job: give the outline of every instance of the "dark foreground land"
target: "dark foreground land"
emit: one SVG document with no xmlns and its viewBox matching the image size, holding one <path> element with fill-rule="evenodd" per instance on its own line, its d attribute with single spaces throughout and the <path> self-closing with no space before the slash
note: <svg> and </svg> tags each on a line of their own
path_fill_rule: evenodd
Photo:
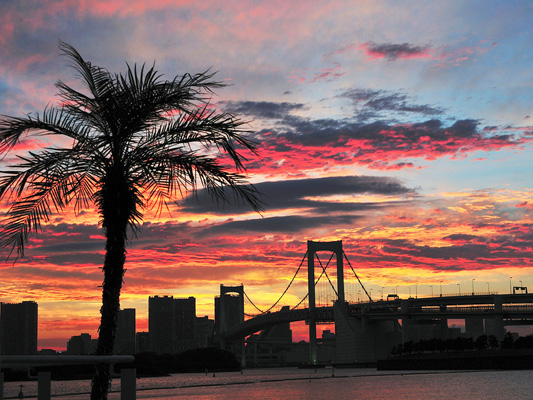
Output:
<svg viewBox="0 0 533 400">
<path fill-rule="evenodd" d="M 126 364 L 116 364 L 114 367 L 115 372 L 120 372 L 121 368 L 135 368 L 138 377 L 147 377 L 166 376 L 173 373 L 202 372 L 207 371 L 213 372 L 218 371 L 236 371 L 240 370 L 240 364 L 233 353 L 215 348 L 204 348 L 187 351 L 176 355 L 165 354 L 159 355 L 151 353 L 135 354 L 135 362 Z M 94 365 L 66 365 L 64 366 L 44 366 L 30 369 L 31 375 L 35 376 L 38 372 L 45 371 L 51 372 L 52 380 L 90 379 L 94 373 Z M 29 380 L 27 370 L 19 370 L 3 369 L 5 376 L 5 381 L 18 381 Z"/>
<path fill-rule="evenodd" d="M 377 366 L 377 370 L 483 370 L 506 369 L 510 370 L 517 369 L 533 369 L 533 349 L 509 349 L 507 350 L 490 350 L 454 353 L 405 354 L 378 361 Z"/>
</svg>

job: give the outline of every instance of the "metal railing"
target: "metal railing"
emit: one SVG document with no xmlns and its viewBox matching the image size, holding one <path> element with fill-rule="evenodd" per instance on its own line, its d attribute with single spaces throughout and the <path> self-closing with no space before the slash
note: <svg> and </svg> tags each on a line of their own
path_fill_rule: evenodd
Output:
<svg viewBox="0 0 533 400">
<path fill-rule="evenodd" d="M 30 374 L 30 368 L 38 366 L 69 365 L 84 365 L 101 363 L 105 364 L 109 364 L 113 376 L 113 366 L 118 363 L 130 363 L 134 361 L 134 356 L 128 355 L 112 355 L 106 356 L 82 355 L 6 355 L 0 357 L 0 368 L 28 368 L 28 376 L 32 377 Z M 136 370 L 133 368 L 121 370 L 121 400 L 136 400 Z M 38 400 L 51 400 L 51 372 L 39 372 L 37 376 L 38 384 Z M 4 373 L 0 371 L 0 400 L 4 400 Z"/>
</svg>

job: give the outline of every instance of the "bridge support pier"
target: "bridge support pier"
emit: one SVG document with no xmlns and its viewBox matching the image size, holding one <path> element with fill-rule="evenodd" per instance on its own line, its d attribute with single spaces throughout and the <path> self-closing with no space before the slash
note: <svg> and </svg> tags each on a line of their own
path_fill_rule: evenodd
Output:
<svg viewBox="0 0 533 400">
<path fill-rule="evenodd" d="M 410 300 L 401 300 L 401 316 L 402 324 L 401 322 L 402 328 L 402 343 L 405 343 L 411 341 L 411 326 L 412 326 L 410 318 L 408 313 L 410 304 Z"/>
</svg>

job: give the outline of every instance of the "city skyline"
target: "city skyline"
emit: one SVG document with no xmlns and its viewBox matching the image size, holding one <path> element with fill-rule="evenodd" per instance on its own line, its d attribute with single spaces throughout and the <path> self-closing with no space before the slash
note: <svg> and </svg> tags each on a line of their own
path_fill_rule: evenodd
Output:
<svg viewBox="0 0 533 400">
<path fill-rule="evenodd" d="M 220 284 L 243 285 L 255 304 L 268 307 L 280 296 L 304 255 L 307 240 L 343 240 L 344 250 L 365 285 L 377 299 L 383 287 L 406 296 L 417 287 L 418 294 L 477 290 L 507 293 L 513 285 L 533 286 L 531 275 L 533 188 L 531 181 L 533 140 L 531 75 L 532 5 L 524 0 L 511 5 L 493 1 L 433 2 L 406 5 L 393 2 L 359 2 L 346 7 L 346 2 L 214 2 L 207 4 L 167 1 L 124 1 L 84 3 L 46 0 L 37 5 L 23 1 L 0 4 L 0 114 L 20 116 L 59 102 L 54 84 L 58 79 L 73 83 L 75 74 L 57 48 L 59 38 L 76 47 L 85 58 L 113 71 L 125 71 L 125 62 L 153 64 L 169 78 L 177 74 L 216 70 L 218 79 L 231 85 L 216 91 L 215 106 L 248 120 L 261 155 L 248 159 L 249 177 L 264 194 L 265 212 L 261 215 L 233 204 L 220 209 L 200 192 L 198 201 L 189 195 L 167 214 L 148 217 L 129 247 L 120 307 L 137 309 L 137 330 L 148 330 L 148 296 L 196 297 L 197 315 L 214 316 L 213 301 Z M 1 262 L 0 302 L 38 301 L 39 305 L 39 347 L 51 347 L 82 331 L 95 336 L 99 321 L 104 240 L 95 212 L 88 208 L 77 215 L 54 215 L 42 234 L 32 236 L 25 260 Z M 18 150 L 33 149 L 38 143 L 22 142 Z"/>
</svg>

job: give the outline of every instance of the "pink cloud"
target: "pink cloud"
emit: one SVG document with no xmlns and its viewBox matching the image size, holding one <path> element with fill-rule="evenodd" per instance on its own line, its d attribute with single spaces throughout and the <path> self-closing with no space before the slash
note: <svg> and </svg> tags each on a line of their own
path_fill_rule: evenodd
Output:
<svg viewBox="0 0 533 400">
<path fill-rule="evenodd" d="M 533 210 L 533 203 L 530 203 L 526 201 L 523 202 L 514 206 L 517 208 L 524 208 L 528 209 Z"/>
<path fill-rule="evenodd" d="M 333 67 L 325 68 L 321 68 L 315 71 L 311 71 L 310 69 L 301 69 L 293 71 L 289 77 L 289 81 L 300 83 L 314 83 L 318 81 L 331 81 L 335 79 L 339 78 L 345 74 L 341 69 L 340 64 L 335 62 Z"/>
</svg>

